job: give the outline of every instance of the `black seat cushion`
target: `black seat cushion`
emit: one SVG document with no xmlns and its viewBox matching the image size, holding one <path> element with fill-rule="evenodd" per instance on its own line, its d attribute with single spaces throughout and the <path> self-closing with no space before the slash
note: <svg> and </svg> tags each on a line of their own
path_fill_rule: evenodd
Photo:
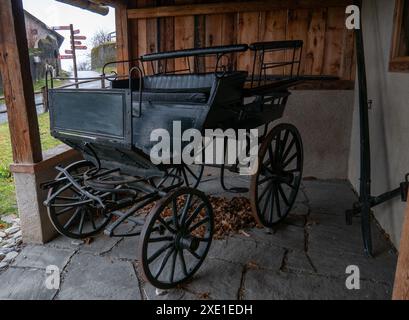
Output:
<svg viewBox="0 0 409 320">
<path fill-rule="evenodd" d="M 207 74 L 172 74 L 160 75 L 148 76 L 144 77 L 143 83 L 144 89 L 155 90 L 159 89 L 162 90 L 164 89 L 169 90 L 181 90 L 189 89 L 189 90 L 201 88 L 208 88 L 213 86 L 215 79 L 215 73 L 209 73 Z"/>
</svg>

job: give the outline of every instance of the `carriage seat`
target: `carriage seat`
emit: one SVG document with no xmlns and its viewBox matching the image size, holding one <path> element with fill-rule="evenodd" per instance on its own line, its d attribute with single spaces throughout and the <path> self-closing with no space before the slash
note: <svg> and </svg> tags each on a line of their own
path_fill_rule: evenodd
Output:
<svg viewBox="0 0 409 320">
<path fill-rule="evenodd" d="M 209 74 L 173 74 L 146 76 L 143 79 L 143 90 L 142 97 L 143 101 L 160 102 L 187 103 L 206 103 L 209 98 L 211 90 L 215 80 L 214 72 Z M 139 86 L 138 79 L 135 79 L 132 84 L 133 96 L 134 101 L 138 101 L 139 97 Z M 126 80 L 119 80 L 112 83 L 112 88 L 127 88 L 130 83 Z"/>
</svg>

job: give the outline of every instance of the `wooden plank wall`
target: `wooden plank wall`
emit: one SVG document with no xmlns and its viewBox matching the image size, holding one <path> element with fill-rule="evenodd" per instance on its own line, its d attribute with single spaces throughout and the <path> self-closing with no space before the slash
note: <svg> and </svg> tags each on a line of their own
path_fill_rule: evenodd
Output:
<svg viewBox="0 0 409 320">
<path fill-rule="evenodd" d="M 345 29 L 345 8 L 348 1 L 340 7 L 340 1 L 322 1 L 310 0 L 313 5 L 301 7 L 294 6 L 267 11 L 257 11 L 200 15 L 192 16 L 188 15 L 143 19 L 130 19 L 129 28 L 129 35 L 131 39 L 131 56 L 135 58 L 146 53 L 196 47 L 265 41 L 291 39 L 300 39 L 304 41 L 304 46 L 301 69 L 302 74 L 339 76 L 341 80 L 331 86 L 335 89 L 340 88 L 352 89 L 355 78 L 355 66 L 353 32 Z M 142 8 L 177 5 L 218 2 L 223 1 L 195 0 L 130 0 L 130 8 Z M 249 52 L 239 55 L 237 63 L 240 68 L 250 70 L 252 60 Z M 167 65 L 169 71 L 173 68 L 178 70 L 187 68 L 187 61 L 175 61 L 176 65 Z"/>
</svg>

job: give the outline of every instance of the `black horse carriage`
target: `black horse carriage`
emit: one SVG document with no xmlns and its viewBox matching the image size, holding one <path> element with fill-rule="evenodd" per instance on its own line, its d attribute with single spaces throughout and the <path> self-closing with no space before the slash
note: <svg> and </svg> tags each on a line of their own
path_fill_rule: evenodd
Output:
<svg viewBox="0 0 409 320">
<path fill-rule="evenodd" d="M 52 224 L 61 234 L 73 238 L 87 238 L 105 230 L 105 234 L 115 237 L 140 236 L 139 261 L 141 269 L 147 280 L 159 288 L 170 288 L 190 278 L 200 267 L 210 247 L 214 228 L 212 207 L 206 195 L 197 189 L 203 173 L 203 163 L 192 167 L 185 164 L 153 164 L 149 156 L 153 145 L 149 133 L 160 127 L 171 132 L 174 120 L 181 121 L 182 130 L 193 128 L 202 132 L 206 129 L 259 129 L 261 133 L 257 171 L 251 178 L 250 197 L 254 216 L 261 225 L 271 227 L 286 217 L 294 204 L 301 181 L 303 164 L 303 149 L 300 134 L 292 124 L 282 124 L 272 127 L 271 123 L 282 117 L 290 93 L 287 88 L 308 78 L 299 76 L 303 41 L 278 41 L 241 45 L 223 46 L 149 54 L 136 60 L 124 62 L 134 65 L 125 79 L 114 74 L 101 76 L 112 84 L 106 89 L 48 89 L 52 135 L 83 154 L 84 160 L 65 167 L 57 166 L 58 174 L 54 181 L 44 183 L 42 187 L 50 189 L 46 204 Z M 237 55 L 252 56 L 252 72 L 241 71 L 237 66 Z M 186 68 L 175 70 L 168 61 L 182 59 Z M 226 188 L 223 179 L 226 166 L 222 164 L 221 184 Z M 226 167 L 232 171 L 238 171 L 238 164 Z M 230 188 L 231 192 L 244 192 L 243 188 Z"/>
</svg>

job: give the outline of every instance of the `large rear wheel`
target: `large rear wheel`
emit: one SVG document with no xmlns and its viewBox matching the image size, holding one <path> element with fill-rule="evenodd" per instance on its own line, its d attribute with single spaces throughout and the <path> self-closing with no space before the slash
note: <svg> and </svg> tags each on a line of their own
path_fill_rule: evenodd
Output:
<svg viewBox="0 0 409 320">
<path fill-rule="evenodd" d="M 250 199 L 253 213 L 258 223 L 266 227 L 272 227 L 286 218 L 293 206 L 297 196 L 302 178 L 303 162 L 303 149 L 301 137 L 296 127 L 290 124 L 280 124 L 272 129 L 261 144 L 259 152 L 259 161 L 257 173 L 251 178 Z"/>
</svg>

